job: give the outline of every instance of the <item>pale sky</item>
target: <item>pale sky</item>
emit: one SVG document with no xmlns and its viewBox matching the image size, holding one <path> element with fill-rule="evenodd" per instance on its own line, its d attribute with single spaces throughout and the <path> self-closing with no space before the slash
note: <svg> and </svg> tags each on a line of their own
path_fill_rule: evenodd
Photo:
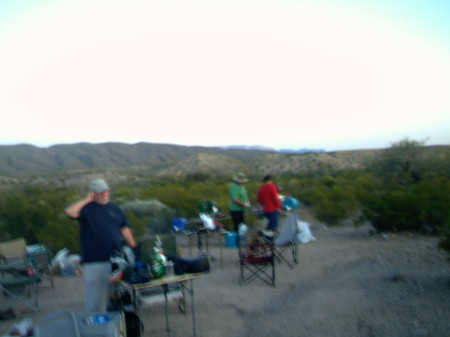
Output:
<svg viewBox="0 0 450 337">
<path fill-rule="evenodd" d="M 429 145 L 450 143 L 450 1 L 445 0 L 174 0 L 1 0 L 0 8 L 0 145 L 25 143 L 43 147 L 61 143 L 140 142 L 211 146 L 238 145 L 261 145 L 277 149 L 320 148 L 326 151 L 385 147 L 406 138 L 425 142 Z"/>
</svg>

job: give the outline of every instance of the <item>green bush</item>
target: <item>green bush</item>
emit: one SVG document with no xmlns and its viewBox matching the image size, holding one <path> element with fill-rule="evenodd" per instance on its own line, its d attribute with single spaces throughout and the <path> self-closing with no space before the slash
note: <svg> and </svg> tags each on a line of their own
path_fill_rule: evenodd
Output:
<svg viewBox="0 0 450 337">
<path fill-rule="evenodd" d="M 170 231 L 170 220 L 173 216 L 173 211 L 168 207 L 159 201 L 157 200 L 135 200 L 127 202 L 121 206 L 127 216 L 136 238 L 142 237 L 145 234 L 164 233 Z"/>
<path fill-rule="evenodd" d="M 299 199 L 301 205 L 310 207 L 318 220 L 334 225 L 353 218 L 355 222 L 363 215 L 362 220 L 368 220 L 378 231 L 416 231 L 440 235 L 440 246 L 450 253 L 450 173 L 448 169 L 450 160 L 445 148 L 436 155 L 424 149 L 422 143 L 405 139 L 386 150 L 364 170 L 338 170 L 322 165 L 320 169 L 302 174 L 276 177 L 275 182 L 283 187 L 281 194 Z M 170 230 L 171 219 L 177 217 L 198 218 L 200 202 L 204 200 L 214 201 L 222 212 L 229 213 L 228 196 L 229 178 L 202 175 L 181 178 L 177 177 L 161 178 L 149 176 L 139 180 L 139 184 L 127 182 L 115 184 L 112 193 L 112 201 L 122 207 L 137 238 L 149 233 L 160 233 Z M 81 191 L 55 188 L 50 186 L 17 188 L 0 196 L 0 240 L 16 237 L 25 237 L 28 243 L 46 243 L 57 249 L 65 247 L 75 253 L 79 251 L 78 235 L 79 229 L 77 222 L 69 219 L 63 212 L 66 206 L 79 199 Z M 262 183 L 260 177 L 252 177 L 247 186 L 250 201 L 255 205 L 257 192 Z M 252 228 L 260 221 L 252 214 L 246 214 L 246 221 Z M 231 221 L 223 221 L 226 228 L 231 229 Z"/>
<path fill-rule="evenodd" d="M 448 176 L 442 174 L 443 163 L 448 163 L 448 156 L 433 156 L 426 154 L 425 149 L 420 142 L 404 140 L 384 151 L 376 161 L 368 169 L 373 175 L 377 182 L 369 195 L 361 199 L 364 206 L 363 213 L 366 220 L 370 221 L 378 231 L 414 231 L 431 234 L 438 234 L 450 219 L 450 180 Z"/>
<path fill-rule="evenodd" d="M 448 253 L 450 258 L 450 221 L 449 221 L 443 225 L 440 232 L 440 236 L 439 247 Z"/>
</svg>

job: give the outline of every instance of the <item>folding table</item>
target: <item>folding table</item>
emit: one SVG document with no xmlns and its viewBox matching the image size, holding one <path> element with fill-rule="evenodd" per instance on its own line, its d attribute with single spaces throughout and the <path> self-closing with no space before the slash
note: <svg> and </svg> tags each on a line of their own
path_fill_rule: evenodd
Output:
<svg viewBox="0 0 450 337">
<path fill-rule="evenodd" d="M 140 305 L 142 301 L 140 291 L 146 289 L 154 287 L 161 286 L 163 289 L 165 300 L 165 307 L 166 329 L 167 334 L 170 335 L 171 332 L 169 320 L 168 301 L 167 295 L 168 289 L 169 284 L 179 283 L 182 287 L 188 291 L 191 296 L 191 311 L 193 331 L 193 337 L 196 337 L 196 324 L 195 315 L 194 296 L 193 281 L 205 275 L 205 273 L 188 273 L 181 275 L 173 275 L 165 276 L 161 278 L 152 280 L 146 283 L 132 284 L 122 281 L 121 284 L 127 289 L 132 289 L 133 301 L 137 309 L 140 311 Z M 185 281 L 189 281 L 189 287 L 185 286 Z"/>
</svg>

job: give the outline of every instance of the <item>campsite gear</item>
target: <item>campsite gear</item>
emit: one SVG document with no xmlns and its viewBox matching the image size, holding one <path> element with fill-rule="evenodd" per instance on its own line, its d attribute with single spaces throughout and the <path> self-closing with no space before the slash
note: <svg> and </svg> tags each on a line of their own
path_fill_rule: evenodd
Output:
<svg viewBox="0 0 450 337">
<path fill-rule="evenodd" d="M 186 229 L 185 228 L 187 221 L 185 218 L 174 218 L 173 220 L 172 218 L 172 223 L 171 230 L 174 232 L 182 231 Z"/>
<path fill-rule="evenodd" d="M 12 308 L 8 308 L 4 310 L 0 310 L 0 320 L 6 320 L 11 319 L 16 317 L 16 315 L 13 309 Z"/>
<path fill-rule="evenodd" d="M 317 240 L 316 239 L 311 232 L 309 226 L 310 225 L 306 222 L 298 220 L 298 222 L 297 220 L 299 234 L 298 235 L 298 241 L 302 243 L 307 243 L 313 241 Z"/>
<path fill-rule="evenodd" d="M 164 260 L 160 251 L 161 250 L 156 247 L 155 246 L 153 250 L 152 261 L 150 267 L 151 274 L 153 278 L 158 279 L 156 278 L 161 278 L 164 274 Z"/>
<path fill-rule="evenodd" d="M 53 275 L 51 265 L 51 256 L 50 252 L 45 245 L 38 244 L 27 246 L 24 238 L 18 238 L 8 241 L 0 242 L 0 289 L 4 294 L 24 303 L 35 312 L 39 312 L 39 304 L 38 300 L 39 290 L 38 284 L 44 277 L 49 279 L 53 289 Z"/>
<path fill-rule="evenodd" d="M 245 246 L 246 242 L 246 237 L 248 229 L 246 225 L 242 223 L 241 223 L 238 228 L 240 244 L 244 246 Z"/>
<path fill-rule="evenodd" d="M 235 232 L 229 232 L 225 233 L 225 244 L 227 248 L 235 248 L 238 246 L 237 243 L 237 235 L 239 235 Z"/>
<path fill-rule="evenodd" d="M 288 211 L 297 209 L 299 207 L 299 203 L 298 200 L 292 197 L 288 197 L 283 199 L 282 205 L 283 209 Z"/>
<path fill-rule="evenodd" d="M 261 231 L 248 231 L 245 245 L 238 243 L 238 247 L 240 264 L 240 284 L 245 285 L 251 282 L 257 278 L 274 287 L 275 283 L 274 243 L 265 239 Z"/>
<path fill-rule="evenodd" d="M 203 253 L 193 258 L 173 257 L 172 259 L 174 266 L 174 271 L 176 275 L 181 275 L 187 273 L 195 273 L 206 272 L 210 270 L 209 259 L 206 254 Z"/>
<path fill-rule="evenodd" d="M 216 229 L 216 225 L 213 218 L 204 213 L 199 213 L 199 216 L 203 223 L 204 229 L 209 229 L 207 230 L 213 231 Z"/>
<path fill-rule="evenodd" d="M 298 217 L 295 211 L 286 211 L 286 218 L 282 226 L 279 234 L 274 239 L 274 251 L 276 259 L 281 262 L 282 261 L 286 262 L 292 270 L 298 263 L 298 242 L 299 228 L 297 223 Z"/>
<path fill-rule="evenodd" d="M 126 337 L 126 331 L 124 314 L 121 312 L 108 312 L 107 314 L 101 313 L 87 314 L 89 313 L 77 313 L 75 314 L 81 337 L 92 337 L 96 336 L 113 337 Z"/>
<path fill-rule="evenodd" d="M 117 287 L 113 293 L 110 300 L 110 304 L 108 308 L 108 312 L 113 311 L 122 312 L 125 321 L 126 333 L 125 337 L 140 337 L 144 330 L 144 324 L 134 310 L 133 296 L 132 291 L 124 287 Z"/>
<path fill-rule="evenodd" d="M 27 245 L 26 247 L 27 257 L 39 274 L 42 279 L 48 279 L 53 290 L 54 288 L 53 272 L 51 264 L 52 259 L 52 255 L 49 248 L 45 245 L 41 244 L 37 244 L 33 245 Z"/>
<path fill-rule="evenodd" d="M 4 265 L 5 264 L 26 260 L 27 256 L 26 247 L 26 243 L 24 238 L 17 238 L 12 240 L 0 242 L 0 257 L 3 261 Z"/>
<path fill-rule="evenodd" d="M 129 265 L 123 272 L 123 280 L 124 280 L 129 283 L 132 284 L 144 283 L 150 281 L 152 278 L 149 265 L 147 264 L 143 264 L 142 262 L 138 261 L 137 261 L 135 266 Z"/>
<path fill-rule="evenodd" d="M 220 210 L 216 203 L 212 201 L 206 200 L 202 200 L 200 203 L 199 210 L 201 213 L 205 213 L 211 215 L 218 212 Z"/>
<path fill-rule="evenodd" d="M 100 315 L 89 316 L 86 320 L 86 324 L 105 324 L 110 321 L 110 318 L 108 314 L 98 314 Z"/>
<path fill-rule="evenodd" d="M 57 337 L 61 336 L 70 337 L 81 337 L 77 320 L 75 313 L 71 311 L 58 311 L 48 315 L 42 319 L 38 320 L 34 325 L 34 337 Z"/>
<path fill-rule="evenodd" d="M 165 274 L 166 276 L 170 276 L 173 275 L 174 271 L 174 263 L 170 260 L 169 259 L 166 263 L 165 270 Z"/>
<path fill-rule="evenodd" d="M 125 322 L 126 328 L 126 337 L 139 337 L 143 334 L 144 330 L 144 325 L 142 321 L 138 315 L 133 311 L 124 311 Z"/>
<path fill-rule="evenodd" d="M 39 293 L 39 289 L 38 284 L 40 280 L 40 276 L 33 266 L 27 261 L 18 262 L 2 265 L 0 263 L 0 289 L 5 296 L 9 296 L 25 304 L 35 312 L 40 312 L 38 299 Z M 31 297 L 27 296 L 30 292 Z"/>
</svg>

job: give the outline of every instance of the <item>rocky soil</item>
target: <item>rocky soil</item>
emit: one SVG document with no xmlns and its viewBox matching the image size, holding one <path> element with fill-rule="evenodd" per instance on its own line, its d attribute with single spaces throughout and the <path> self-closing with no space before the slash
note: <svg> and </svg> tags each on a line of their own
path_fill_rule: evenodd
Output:
<svg viewBox="0 0 450 337">
<path fill-rule="evenodd" d="M 310 221 L 312 231 L 317 241 L 300 245 L 299 264 L 293 269 L 282 263 L 276 263 L 276 287 L 271 287 L 257 280 L 244 287 L 238 284 L 239 266 L 236 248 L 222 248 L 223 257 L 221 261 L 219 247 L 212 244 L 209 249 L 211 260 L 211 272 L 204 277 L 194 282 L 197 336 L 208 337 L 300 336 L 309 337 L 414 337 L 419 336 L 450 337 L 450 264 L 443 253 L 438 250 L 436 238 L 412 234 L 396 234 L 382 235 L 376 234 L 367 226 L 356 228 L 350 225 L 328 228 L 300 214 L 304 220 Z M 82 286 L 80 277 L 58 277 L 53 290 L 44 282 L 41 287 L 40 299 L 42 314 L 20 314 L 22 306 L 0 296 L 0 310 L 11 306 L 19 314 L 17 318 L 0 322 L 0 335 L 7 332 L 9 327 L 27 317 L 36 320 L 56 310 L 65 309 L 83 312 Z M 164 305 L 156 305 L 145 309 L 140 312 L 145 324 L 145 336 L 166 336 Z M 179 312 L 175 302 L 170 302 L 169 309 L 173 336 L 192 336 L 191 303 L 188 295 L 187 314 Z M 184 254 L 189 255 L 190 249 L 184 246 Z"/>
</svg>

